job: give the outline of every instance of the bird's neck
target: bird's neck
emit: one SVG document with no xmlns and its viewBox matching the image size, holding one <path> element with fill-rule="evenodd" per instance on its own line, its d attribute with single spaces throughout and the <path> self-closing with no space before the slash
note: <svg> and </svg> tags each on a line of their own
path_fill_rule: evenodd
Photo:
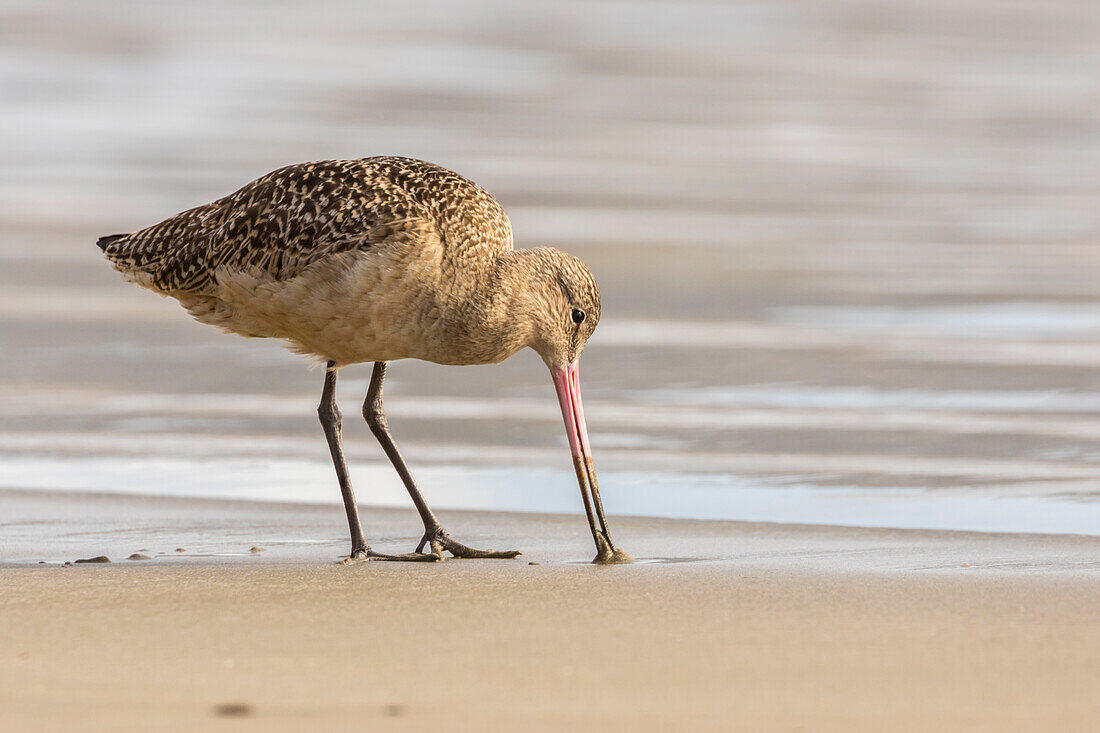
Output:
<svg viewBox="0 0 1100 733">
<path fill-rule="evenodd" d="M 461 294 L 453 300 L 455 307 L 449 312 L 449 333 L 460 334 L 462 362 L 470 364 L 499 362 L 530 344 L 537 307 L 533 285 L 538 279 L 537 256 L 532 255 L 533 250 L 507 250 L 481 268 L 476 277 L 466 279 Z"/>
</svg>

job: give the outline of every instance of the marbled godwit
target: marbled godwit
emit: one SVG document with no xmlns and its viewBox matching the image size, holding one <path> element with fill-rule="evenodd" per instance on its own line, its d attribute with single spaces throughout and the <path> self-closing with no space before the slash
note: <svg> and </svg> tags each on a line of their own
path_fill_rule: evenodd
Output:
<svg viewBox="0 0 1100 733">
<path fill-rule="evenodd" d="M 520 553 L 475 550 L 452 539 L 424 500 L 389 432 L 381 392 L 388 362 L 411 357 L 449 365 L 496 364 L 524 347 L 534 348 L 551 370 L 599 563 L 630 560 L 612 544 L 598 489 L 579 388 L 578 359 L 600 316 L 600 298 L 594 277 L 579 259 L 552 248 L 513 250 L 510 221 L 499 203 L 475 183 L 439 166 L 408 158 L 378 157 L 358 160 L 306 163 L 282 168 L 252 182 L 231 195 L 136 232 L 102 237 L 97 243 L 125 279 L 178 300 L 195 319 L 244 336 L 279 338 L 296 351 L 328 362 L 318 411 L 338 478 L 350 528 L 353 559 L 442 560 L 444 551 L 463 558 L 512 558 Z M 362 414 L 405 485 L 424 523 L 424 537 L 412 553 L 388 555 L 373 551 L 364 536 L 342 448 L 341 415 L 334 396 L 338 370 L 347 364 L 375 362 Z"/>
</svg>

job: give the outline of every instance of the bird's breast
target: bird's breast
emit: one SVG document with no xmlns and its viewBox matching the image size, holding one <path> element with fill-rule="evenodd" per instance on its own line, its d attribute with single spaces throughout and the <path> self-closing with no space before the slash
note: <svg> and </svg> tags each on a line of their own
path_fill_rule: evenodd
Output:
<svg viewBox="0 0 1100 733">
<path fill-rule="evenodd" d="M 198 318 L 244 335 L 286 339 L 296 351 L 342 364 L 415 358 L 444 364 L 461 365 L 496 363 L 523 347 L 521 336 L 509 330 L 506 316 L 492 301 L 485 271 L 474 260 L 461 263 L 443 261 L 439 248 L 401 246 L 333 254 L 290 280 L 278 280 L 263 272 L 220 272 L 212 295 L 219 306 L 201 312 L 188 306 Z"/>
</svg>

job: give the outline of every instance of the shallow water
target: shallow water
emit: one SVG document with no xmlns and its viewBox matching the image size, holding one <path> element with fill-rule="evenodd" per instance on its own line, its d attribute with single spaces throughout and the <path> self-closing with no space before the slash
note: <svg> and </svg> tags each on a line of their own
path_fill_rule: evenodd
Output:
<svg viewBox="0 0 1100 733">
<path fill-rule="evenodd" d="M 98 235 L 137 228 L 218 196 L 279 165 L 309 159 L 397 153 L 438 161 L 475 178 L 505 203 L 520 245 L 550 244 L 574 251 L 593 267 L 601 284 L 605 315 L 584 357 L 584 384 L 604 498 L 611 513 L 795 522 L 1100 534 L 1100 208 L 1100 21 L 1091 2 L 836 3 L 431 3 L 418 14 L 349 1 L 322 13 L 305 1 L 258 6 L 199 3 L 0 5 L 0 456 L 0 487 L 336 502 L 338 493 L 314 413 L 322 374 L 274 344 L 225 336 L 190 321 L 175 304 L 121 283 L 92 244 Z M 459 369 L 404 362 L 393 366 L 386 396 L 393 428 L 429 498 L 441 507 L 576 512 L 580 507 L 550 380 L 530 352 L 499 366 Z M 401 506 L 407 499 L 357 415 L 369 371 L 345 369 L 340 386 L 353 479 L 362 502 Z"/>
</svg>

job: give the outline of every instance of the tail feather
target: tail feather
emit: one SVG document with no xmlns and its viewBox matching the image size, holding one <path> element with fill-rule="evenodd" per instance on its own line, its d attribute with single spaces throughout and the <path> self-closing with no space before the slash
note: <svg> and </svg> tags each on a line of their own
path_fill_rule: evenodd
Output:
<svg viewBox="0 0 1100 733">
<path fill-rule="evenodd" d="M 130 233 L 124 233 L 122 234 L 117 234 L 104 236 L 99 238 L 96 243 L 101 250 L 105 252 L 108 246 L 118 240 L 127 236 Z"/>
</svg>

